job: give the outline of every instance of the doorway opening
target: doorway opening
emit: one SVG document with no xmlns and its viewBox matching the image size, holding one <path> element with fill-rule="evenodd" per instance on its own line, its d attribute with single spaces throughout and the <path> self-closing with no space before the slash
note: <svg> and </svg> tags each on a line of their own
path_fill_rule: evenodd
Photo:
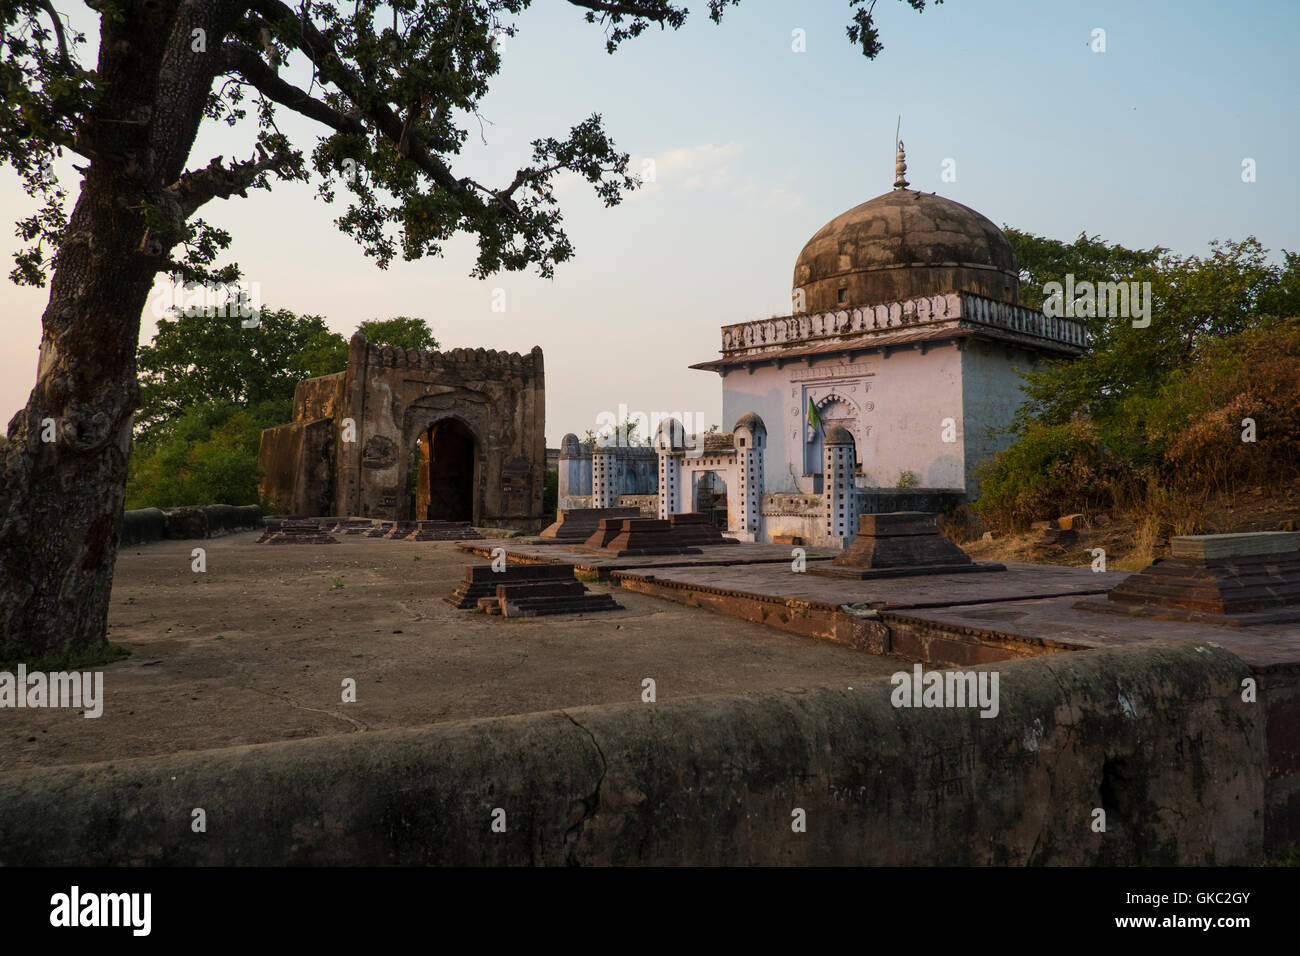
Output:
<svg viewBox="0 0 1300 956">
<path fill-rule="evenodd" d="M 720 474 L 714 471 L 697 472 L 694 483 L 692 511 L 708 515 L 710 525 L 724 531 L 728 530 L 727 486 Z"/>
<path fill-rule="evenodd" d="M 462 423 L 454 419 L 448 419 L 435 424 L 420 434 L 418 440 L 418 473 L 415 498 L 415 520 L 437 520 L 470 522 L 474 520 L 475 478 L 477 459 L 477 442 L 472 432 Z"/>
</svg>

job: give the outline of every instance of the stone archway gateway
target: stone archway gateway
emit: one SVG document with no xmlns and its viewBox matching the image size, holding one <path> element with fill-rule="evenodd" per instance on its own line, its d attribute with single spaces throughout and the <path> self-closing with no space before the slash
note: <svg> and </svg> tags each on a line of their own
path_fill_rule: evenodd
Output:
<svg viewBox="0 0 1300 956">
<path fill-rule="evenodd" d="M 724 477 L 717 471 L 698 471 L 694 477 L 692 512 L 707 514 L 710 525 L 726 531 L 728 527 L 728 489 Z"/>
<path fill-rule="evenodd" d="M 295 392 L 293 422 L 263 432 L 259 460 L 265 474 L 260 490 L 282 513 L 319 516 L 341 515 L 399 520 L 452 520 L 532 531 L 543 525 L 542 500 L 545 485 L 544 370 L 540 347 L 525 355 L 480 349 L 431 352 L 371 346 L 359 332 L 350 341 L 347 371 L 301 381 Z"/>
</svg>

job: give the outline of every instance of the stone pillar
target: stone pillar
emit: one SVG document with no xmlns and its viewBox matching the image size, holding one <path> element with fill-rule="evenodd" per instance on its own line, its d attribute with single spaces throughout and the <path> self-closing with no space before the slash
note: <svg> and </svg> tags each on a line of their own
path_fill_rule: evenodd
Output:
<svg viewBox="0 0 1300 956">
<path fill-rule="evenodd" d="M 654 446 L 658 456 L 658 515 L 661 520 L 666 520 L 672 515 L 681 513 L 681 451 L 684 446 L 684 427 L 675 419 L 669 419 L 661 423 Z"/>
<path fill-rule="evenodd" d="M 766 443 L 766 429 L 761 417 L 749 412 L 736 423 L 732 432 L 737 458 L 739 476 L 737 494 L 739 510 L 737 531 L 743 532 L 752 540 L 759 540 L 762 532 L 761 504 L 764 491 L 764 455 Z"/>
<path fill-rule="evenodd" d="M 565 435 L 562 441 L 558 463 L 558 499 L 562 502 L 574 496 L 585 496 L 591 494 L 591 482 L 590 459 L 585 456 L 577 436 L 571 433 Z"/>
<path fill-rule="evenodd" d="M 857 524 L 855 511 L 856 497 L 854 493 L 855 444 L 851 434 L 843 426 L 832 426 L 823 439 L 824 455 L 824 478 L 823 495 L 825 503 L 825 532 L 828 538 L 846 540 L 856 533 Z"/>
<path fill-rule="evenodd" d="M 344 393 L 339 414 L 335 420 L 335 443 L 336 487 L 334 509 L 336 514 L 362 517 L 369 516 L 362 506 L 362 447 L 367 436 L 363 427 L 366 413 L 365 404 L 366 381 L 369 361 L 369 349 L 363 334 L 358 329 L 350 339 L 344 386 Z"/>
<path fill-rule="evenodd" d="M 597 445 L 593 452 L 592 465 L 592 507 L 597 508 L 611 508 L 617 505 L 619 493 L 617 477 L 617 463 L 614 447 Z"/>
</svg>

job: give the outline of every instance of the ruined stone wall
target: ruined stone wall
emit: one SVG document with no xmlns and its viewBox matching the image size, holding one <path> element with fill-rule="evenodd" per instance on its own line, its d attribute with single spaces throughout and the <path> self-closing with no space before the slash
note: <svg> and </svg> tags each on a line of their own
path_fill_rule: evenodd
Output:
<svg viewBox="0 0 1300 956">
<path fill-rule="evenodd" d="M 343 402 L 346 371 L 329 375 L 305 379 L 296 384 L 293 405 L 293 421 L 311 421 L 325 418 L 339 420 L 343 417 L 339 412 Z"/>
<path fill-rule="evenodd" d="M 312 421 L 298 421 L 264 430 L 261 436 L 258 459 L 263 476 L 259 484 L 259 493 L 281 514 L 308 516 L 329 514 L 332 500 L 336 429 L 333 420 L 325 418 Z"/>
<path fill-rule="evenodd" d="M 536 347 L 527 355 L 480 349 L 431 352 L 370 346 L 359 332 L 351 338 L 340 413 L 356 421 L 356 441 L 339 443 L 334 513 L 402 520 L 412 517 L 415 505 L 409 492 L 412 453 L 421 434 L 449 419 L 460 423 L 474 438 L 472 522 L 479 525 L 530 527 L 541 522 L 546 460 L 544 370 L 541 348 Z"/>
<path fill-rule="evenodd" d="M 1273 833 L 1294 832 L 1297 814 L 1278 793 L 1298 772 L 1270 760 L 1266 741 L 1295 727 L 1273 724 L 1276 711 L 1241 701 L 1240 687 L 1251 668 L 1218 646 L 1143 646 L 1053 655 L 981 667 L 999 674 L 998 713 L 986 719 L 974 708 L 894 708 L 887 677 L 827 688 L 614 705 L 103 763 L 0 773 L 0 865 L 477 865 L 580 864 L 821 865 L 1218 865 L 1258 863 L 1265 852 L 1265 807 L 1290 817 L 1273 821 Z M 196 840 L 180 808 L 199 806 L 223 825 Z M 1271 692 L 1295 693 L 1296 674 L 1275 674 Z M 504 834 L 488 826 L 493 807 L 507 813 Z M 794 811 L 804 810 L 805 833 L 791 829 Z M 1106 811 L 1105 832 L 1094 831 L 1097 808 Z"/>
</svg>

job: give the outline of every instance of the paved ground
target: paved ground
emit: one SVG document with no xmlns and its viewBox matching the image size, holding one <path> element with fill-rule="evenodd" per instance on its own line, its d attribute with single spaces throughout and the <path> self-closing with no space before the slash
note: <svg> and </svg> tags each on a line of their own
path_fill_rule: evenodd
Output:
<svg viewBox="0 0 1300 956">
<path fill-rule="evenodd" d="M 249 533 L 214 540 L 164 542 L 127 550 L 119 558 L 110 613 L 110 639 L 132 650 L 132 657 L 105 667 L 105 714 L 88 720 L 69 710 L 0 710 L 0 770 L 113 759 L 547 710 L 577 705 L 639 701 L 643 677 L 655 678 L 659 701 L 695 695 L 841 684 L 891 674 L 907 663 L 614 589 L 625 610 L 603 614 L 511 621 L 455 610 L 441 601 L 476 560 L 449 542 L 414 543 L 342 536 L 335 546 L 258 546 Z M 357 681 L 357 703 L 341 704 L 341 681 L 349 676 Z M 191 548 L 206 548 L 207 573 L 191 572 Z"/>
</svg>

